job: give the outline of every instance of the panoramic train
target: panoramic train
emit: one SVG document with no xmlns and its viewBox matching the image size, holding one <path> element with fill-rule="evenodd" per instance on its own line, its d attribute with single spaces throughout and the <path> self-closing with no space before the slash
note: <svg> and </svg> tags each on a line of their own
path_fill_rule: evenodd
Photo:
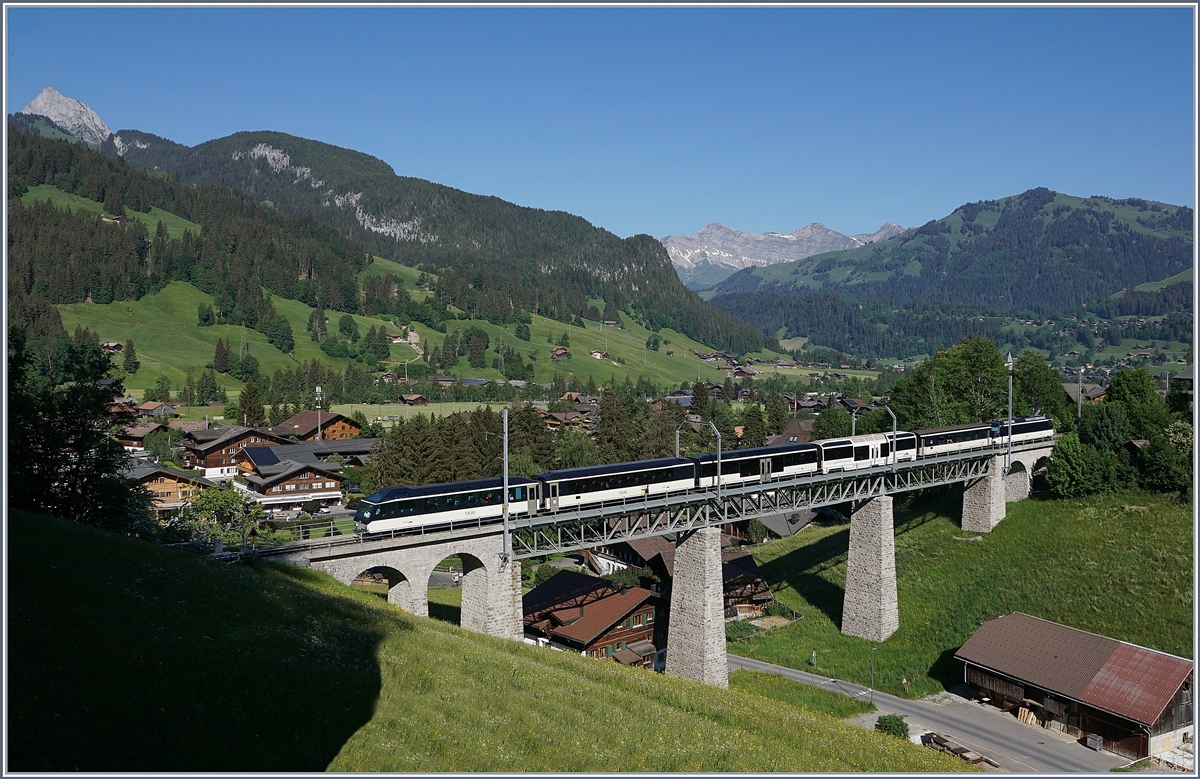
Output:
<svg viewBox="0 0 1200 779">
<path fill-rule="evenodd" d="M 725 487 L 776 481 L 810 475 L 840 473 L 977 450 L 1003 448 L 1009 445 L 1009 420 L 1001 420 L 921 430 L 868 434 L 808 443 L 725 451 L 720 458 L 720 484 Z M 717 486 L 717 454 L 709 453 L 685 458 L 670 458 L 552 471 L 530 477 L 509 477 L 509 517 L 596 506 Z M 502 478 L 490 478 L 454 483 L 384 489 L 361 500 L 354 520 L 369 533 L 465 521 L 499 521 L 502 516 Z M 1020 443 L 1053 438 L 1053 421 L 1042 415 L 1012 419 L 1011 442 Z"/>
</svg>

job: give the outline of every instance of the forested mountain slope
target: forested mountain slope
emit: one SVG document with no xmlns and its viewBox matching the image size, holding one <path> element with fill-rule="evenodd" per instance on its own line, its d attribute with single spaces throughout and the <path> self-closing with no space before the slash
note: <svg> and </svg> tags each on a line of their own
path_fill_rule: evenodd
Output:
<svg viewBox="0 0 1200 779">
<path fill-rule="evenodd" d="M 860 355 L 906 356 L 936 351 L 970 332 L 1001 340 L 1001 316 L 1020 313 L 1057 313 L 1084 308 L 1103 318 L 1133 314 L 1172 314 L 1171 328 L 1190 330 L 1190 284 L 1178 283 L 1157 291 L 1109 297 L 1140 284 L 1165 279 L 1192 267 L 1193 209 L 1134 199 L 1079 198 L 1037 189 L 1006 199 L 966 204 L 950 215 L 872 245 L 739 272 L 718 286 L 711 304 L 758 327 L 763 332 L 806 336 L 816 343 Z M 1186 312 L 1177 304 L 1187 297 Z"/>
<path fill-rule="evenodd" d="M 759 350 L 768 340 L 752 328 L 712 308 L 680 282 L 662 245 L 650 236 L 640 235 L 622 239 L 571 214 L 517 206 L 495 197 L 479 196 L 423 180 L 396 175 L 386 163 L 364 154 L 276 132 L 243 132 L 188 148 L 145 133 L 122 129 L 105 142 L 104 152 L 137 168 L 174 172 L 184 184 L 232 186 L 255 200 L 283 211 L 308 215 L 358 241 L 372 253 L 410 265 L 419 263 L 441 274 L 454 305 L 499 325 L 526 311 L 566 321 L 580 315 L 613 318 L 613 311 L 624 310 L 651 328 L 672 327 L 700 341 L 736 351 Z"/>
<path fill-rule="evenodd" d="M 758 291 L 808 292 L 814 289 L 830 290 L 857 301 L 881 299 L 896 307 L 917 300 L 988 306 L 1002 309 L 1044 311 L 1082 305 L 1142 283 L 1162 279 L 1192 266 L 1193 209 L 1135 199 L 1118 200 L 1102 197 L 1078 198 L 1039 188 L 1005 199 L 965 204 L 950 215 L 875 244 L 846 251 L 819 254 L 795 262 L 741 271 L 718 286 L 715 297 Z M 728 311 L 737 308 L 728 299 L 717 305 Z"/>
</svg>

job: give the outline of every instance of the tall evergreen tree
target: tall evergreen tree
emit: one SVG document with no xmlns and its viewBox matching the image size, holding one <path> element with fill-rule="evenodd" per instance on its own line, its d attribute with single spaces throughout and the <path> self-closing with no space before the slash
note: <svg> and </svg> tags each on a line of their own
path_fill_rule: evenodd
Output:
<svg viewBox="0 0 1200 779">
<path fill-rule="evenodd" d="M 238 422 L 252 426 L 260 426 L 266 424 L 266 413 L 259 390 L 255 382 L 251 379 L 243 388 L 239 396 L 237 410 Z"/>
<path fill-rule="evenodd" d="M 223 374 L 229 372 L 230 358 L 230 347 L 228 341 L 219 337 L 214 352 L 214 356 L 212 366 L 217 373 Z"/>
<path fill-rule="evenodd" d="M 123 369 L 127 374 L 132 375 L 137 372 L 140 366 L 133 340 L 129 339 L 125 344 L 123 354 Z"/>
</svg>

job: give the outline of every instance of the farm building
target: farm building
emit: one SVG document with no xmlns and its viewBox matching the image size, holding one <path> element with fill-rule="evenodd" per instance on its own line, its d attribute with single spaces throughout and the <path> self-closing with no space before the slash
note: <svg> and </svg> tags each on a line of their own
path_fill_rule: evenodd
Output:
<svg viewBox="0 0 1200 779">
<path fill-rule="evenodd" d="M 1193 661 L 1016 612 L 985 622 L 954 655 L 964 663 L 964 678 L 980 696 L 1007 710 L 1016 710 L 1021 720 L 1076 737 L 1099 736 L 1103 749 L 1134 759 L 1163 753 L 1193 738 Z M 1098 738 L 1088 738 L 1099 749 Z"/>
</svg>

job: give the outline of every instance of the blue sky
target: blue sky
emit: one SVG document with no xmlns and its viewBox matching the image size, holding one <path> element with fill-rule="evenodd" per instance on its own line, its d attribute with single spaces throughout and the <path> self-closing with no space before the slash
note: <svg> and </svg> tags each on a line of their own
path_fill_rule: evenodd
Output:
<svg viewBox="0 0 1200 779">
<path fill-rule="evenodd" d="M 693 233 L 714 220 L 747 232 L 789 232 L 815 220 L 846 234 L 870 232 L 889 220 L 909 227 L 945 215 L 964 202 L 1007 196 L 1041 185 L 1073 195 L 1132 196 L 1194 206 L 1194 20 L 1191 8 L 643 8 L 475 9 L 357 8 L 10 8 L 6 8 L 6 111 L 19 111 L 47 85 L 91 106 L 113 130 L 138 129 L 192 145 L 242 130 L 276 130 L 370 153 L 406 174 L 528 206 L 569 211 L 620 235 Z"/>
</svg>

